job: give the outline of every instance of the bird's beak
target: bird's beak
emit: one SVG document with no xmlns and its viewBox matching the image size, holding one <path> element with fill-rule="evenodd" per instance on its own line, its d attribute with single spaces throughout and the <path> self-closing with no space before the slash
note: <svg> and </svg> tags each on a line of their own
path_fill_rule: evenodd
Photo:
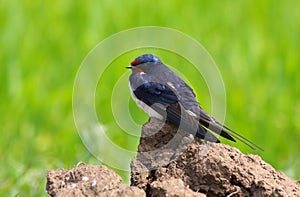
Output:
<svg viewBox="0 0 300 197">
<path fill-rule="evenodd" d="M 132 66 L 130 65 L 129 66 L 125 66 L 127 67 L 125 68 L 132 69 Z"/>
</svg>

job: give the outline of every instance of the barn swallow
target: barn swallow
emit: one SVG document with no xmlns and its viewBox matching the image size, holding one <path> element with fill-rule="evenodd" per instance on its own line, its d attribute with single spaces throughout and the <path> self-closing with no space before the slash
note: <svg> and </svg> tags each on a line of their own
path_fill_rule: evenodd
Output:
<svg viewBox="0 0 300 197">
<path fill-rule="evenodd" d="M 133 60 L 127 68 L 132 70 L 129 80 L 130 91 L 133 98 L 139 107 L 143 109 L 149 116 L 168 121 L 173 124 L 201 139 L 208 141 L 219 143 L 221 141 L 214 135 L 219 135 L 231 141 L 236 142 L 235 138 L 253 149 L 263 149 L 238 133 L 217 121 L 217 120 L 203 110 L 197 101 L 196 96 L 192 88 L 163 63 L 159 58 L 151 54 L 144 54 Z"/>
</svg>

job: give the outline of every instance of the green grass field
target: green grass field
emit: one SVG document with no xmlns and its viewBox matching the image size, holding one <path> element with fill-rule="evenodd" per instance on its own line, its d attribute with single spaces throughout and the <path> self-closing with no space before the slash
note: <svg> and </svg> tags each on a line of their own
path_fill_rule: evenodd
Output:
<svg viewBox="0 0 300 197">
<path fill-rule="evenodd" d="M 70 168 L 80 161 L 93 164 L 100 163 L 85 147 L 79 136 L 74 123 L 72 111 L 72 94 L 75 77 L 81 63 L 90 50 L 107 37 L 120 31 L 139 26 L 161 26 L 174 28 L 187 34 L 194 38 L 206 48 L 217 64 L 223 78 L 226 89 L 226 124 L 263 147 L 265 152 L 253 151 L 240 143 L 233 144 L 245 153 L 259 154 L 264 160 L 293 178 L 300 179 L 300 123 L 300 63 L 300 14 L 299 10 L 300 2 L 295 0 L 285 1 L 198 1 L 194 0 L 186 1 L 112 1 L 55 1 L 51 2 L 37 1 L 0 1 L 0 8 L 0 126 L 2 135 L 0 139 L 0 196 L 45 196 L 45 174 L 48 169 Z M 139 139 L 125 135 L 114 126 L 111 112 L 106 110 L 107 114 L 98 109 L 110 109 L 109 99 L 114 81 L 127 71 L 124 67 L 138 55 L 145 52 L 153 52 L 169 64 L 179 62 L 174 67 L 188 78 L 198 96 L 198 100 L 207 111 L 211 111 L 208 90 L 202 78 L 193 74 L 192 68 L 185 69 L 182 60 L 167 59 L 173 55 L 166 51 L 151 49 L 141 49 L 125 54 L 113 63 L 111 69 L 106 70 L 107 76 L 99 82 L 96 97 L 97 115 L 105 116 L 115 132 L 108 135 L 114 142 L 131 150 L 135 150 Z M 147 120 L 147 116 L 130 101 L 129 106 L 132 115 L 140 124 Z M 128 173 L 117 170 L 127 183 L 129 177 Z M 128 165 L 128 161 L 124 161 L 124 165 Z"/>
</svg>

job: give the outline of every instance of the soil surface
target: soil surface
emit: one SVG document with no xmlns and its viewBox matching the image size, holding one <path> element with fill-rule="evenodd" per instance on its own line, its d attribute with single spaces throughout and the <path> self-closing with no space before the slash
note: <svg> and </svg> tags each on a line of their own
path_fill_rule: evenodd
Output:
<svg viewBox="0 0 300 197">
<path fill-rule="evenodd" d="M 71 197 L 75 196 L 80 197 L 86 196 L 99 196 L 103 197 L 120 196 L 126 196 L 139 197 L 146 196 L 145 192 L 137 187 L 127 186 L 121 184 L 121 177 L 111 170 L 108 169 L 104 166 L 88 165 L 80 164 L 75 167 L 69 170 L 63 169 L 53 170 L 49 170 L 47 174 L 47 181 L 46 190 L 50 196 L 63 197 Z"/>
<path fill-rule="evenodd" d="M 163 124 L 157 120 L 153 119 L 143 126 L 142 135 L 139 146 L 137 157 L 131 161 L 131 186 L 122 185 L 120 176 L 103 166 L 87 165 L 81 164 L 69 170 L 61 169 L 48 171 L 46 188 L 49 196 L 300 196 L 300 182 L 291 179 L 284 174 L 275 170 L 272 166 L 263 161 L 258 155 L 245 155 L 235 148 L 222 144 L 205 142 L 195 139 L 188 134 L 178 130 L 173 125 Z"/>
</svg>

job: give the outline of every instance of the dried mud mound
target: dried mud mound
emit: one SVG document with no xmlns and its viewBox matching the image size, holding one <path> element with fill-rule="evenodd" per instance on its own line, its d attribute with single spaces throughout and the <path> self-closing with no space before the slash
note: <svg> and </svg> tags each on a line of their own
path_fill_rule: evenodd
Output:
<svg viewBox="0 0 300 197">
<path fill-rule="evenodd" d="M 158 120 L 153 119 L 143 126 L 143 135 L 150 137 L 143 138 L 140 142 L 137 158 L 132 161 L 131 166 L 132 171 L 131 178 L 131 185 L 144 189 L 149 195 L 153 194 L 153 186 L 159 182 L 164 183 L 173 179 L 177 179 L 182 181 L 187 189 L 210 196 L 300 196 L 300 182 L 291 179 L 284 174 L 275 170 L 272 166 L 263 161 L 258 155 L 245 155 L 235 148 L 229 146 L 224 144 L 205 142 L 195 139 L 190 143 L 186 143 L 185 149 L 181 149 L 177 146 L 161 148 L 162 144 L 157 143 L 164 140 L 157 140 L 166 138 L 176 130 L 173 126 L 167 124 L 162 127 L 159 133 L 154 134 L 160 138 L 154 138 L 147 133 L 152 133 L 160 123 Z M 189 135 L 181 135 L 183 141 L 189 142 Z M 166 161 L 159 156 L 166 159 L 166 156 L 171 159 L 168 165 L 164 165 Z M 161 149 L 160 153 L 148 150 Z M 178 151 L 182 151 L 179 155 Z"/>
<path fill-rule="evenodd" d="M 141 197 L 146 196 L 145 192 L 137 187 L 127 186 L 121 184 L 121 177 L 112 171 L 107 169 L 105 166 L 87 165 L 83 164 L 75 167 L 69 170 L 63 169 L 53 170 L 49 170 L 47 174 L 47 181 L 46 190 L 50 196 L 61 197 L 70 197 L 77 196 L 75 197 L 98 196 L 104 197 L 119 196 L 124 196 Z"/>
<path fill-rule="evenodd" d="M 121 185 L 121 178 L 117 174 L 103 166 L 87 165 L 79 165 L 69 170 L 61 169 L 48 171 L 46 189 L 50 196 L 137 196 L 188 196 L 192 197 L 201 196 L 300 196 L 300 182 L 290 179 L 284 174 L 273 169 L 273 167 L 263 161 L 259 156 L 253 155 L 245 155 L 236 149 L 226 145 L 199 141 L 194 139 L 189 135 L 179 131 L 171 125 L 167 124 L 163 125 L 158 121 L 153 119 L 143 126 L 142 137 L 140 142 L 138 154 L 131 164 L 131 186 Z"/>
</svg>

